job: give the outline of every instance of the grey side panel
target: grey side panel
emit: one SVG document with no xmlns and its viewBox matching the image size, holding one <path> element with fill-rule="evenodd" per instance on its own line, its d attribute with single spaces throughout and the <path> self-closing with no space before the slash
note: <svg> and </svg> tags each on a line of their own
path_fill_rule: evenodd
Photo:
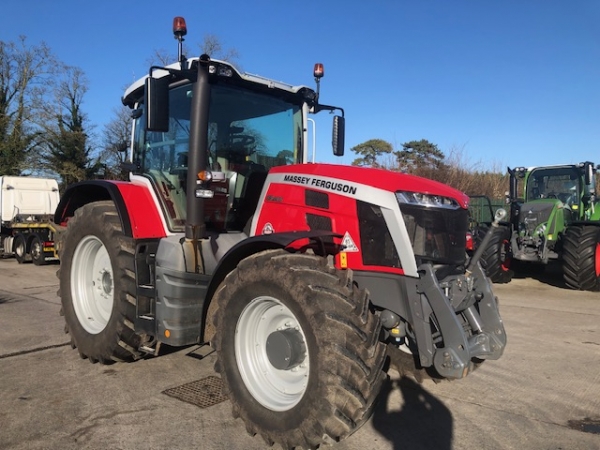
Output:
<svg viewBox="0 0 600 450">
<path fill-rule="evenodd" d="M 353 279 L 360 287 L 368 290 L 372 302 L 376 307 L 389 310 L 397 314 L 406 319 L 408 318 L 407 314 L 408 312 L 406 302 L 409 297 L 407 295 L 405 278 L 399 275 L 376 272 L 354 271 Z"/>
<path fill-rule="evenodd" d="M 158 340 L 169 345 L 179 346 L 197 343 L 200 335 L 204 304 L 211 276 L 207 275 L 186 272 L 186 259 L 191 255 L 186 255 L 185 248 L 181 243 L 181 236 L 171 236 L 161 240 L 156 253 L 156 328 Z"/>
</svg>

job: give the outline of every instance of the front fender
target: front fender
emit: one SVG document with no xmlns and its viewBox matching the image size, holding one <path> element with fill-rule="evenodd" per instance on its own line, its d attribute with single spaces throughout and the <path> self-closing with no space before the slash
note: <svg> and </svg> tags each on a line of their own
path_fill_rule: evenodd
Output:
<svg viewBox="0 0 600 450">
<path fill-rule="evenodd" d="M 218 263 L 210 283 L 207 293 L 204 313 L 202 322 L 203 328 L 200 335 L 203 342 L 210 342 L 214 332 L 214 327 L 210 319 L 216 308 L 212 301 L 212 297 L 219 286 L 228 274 L 236 268 L 240 261 L 251 255 L 262 251 L 283 248 L 292 251 L 296 250 L 295 246 L 298 242 L 309 241 L 308 247 L 313 249 L 316 253 L 325 256 L 329 254 L 333 255 L 340 251 L 341 246 L 332 243 L 331 238 L 341 239 L 343 236 L 329 231 L 313 230 L 307 231 L 277 233 L 253 236 L 243 240 L 231 248 Z"/>
<path fill-rule="evenodd" d="M 218 286 L 225 276 L 235 268 L 241 260 L 251 255 L 265 250 L 285 248 L 289 248 L 299 241 L 306 240 L 310 241 L 308 247 L 312 248 L 316 253 L 324 256 L 328 254 L 335 254 L 339 252 L 340 247 L 332 243 L 326 243 L 325 238 L 337 238 L 341 239 L 343 236 L 329 231 L 315 230 L 307 231 L 276 233 L 253 236 L 243 240 L 234 246 L 225 254 L 216 267 L 211 285 L 215 284 L 214 289 Z M 209 296 L 215 291 L 209 290 Z"/>
</svg>

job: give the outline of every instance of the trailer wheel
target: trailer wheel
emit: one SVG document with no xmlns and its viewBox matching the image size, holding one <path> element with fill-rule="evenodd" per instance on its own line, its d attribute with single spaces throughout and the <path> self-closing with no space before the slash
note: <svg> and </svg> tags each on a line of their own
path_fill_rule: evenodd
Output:
<svg viewBox="0 0 600 450">
<path fill-rule="evenodd" d="M 563 274 L 564 280 L 567 286 L 573 289 L 595 291 L 600 290 L 600 228 L 596 226 L 569 226 L 564 234 L 563 251 L 562 259 L 563 261 Z"/>
<path fill-rule="evenodd" d="M 34 264 L 39 266 L 47 264 L 47 262 L 44 254 L 43 245 L 42 239 L 37 234 L 33 239 L 30 246 L 30 252 L 31 258 Z"/>
<path fill-rule="evenodd" d="M 129 300 L 135 298 L 134 241 L 123 234 L 120 220 L 113 202 L 102 201 L 88 204 L 78 209 L 69 223 L 63 239 L 63 247 L 60 254 L 61 264 L 59 271 L 61 301 L 68 331 L 71 335 L 72 346 L 78 348 L 81 358 L 88 358 L 93 362 L 131 361 L 140 358 L 138 350 L 140 337 L 134 333 L 135 303 Z"/>
<path fill-rule="evenodd" d="M 13 246 L 15 257 L 18 263 L 21 264 L 29 260 L 29 256 L 27 250 L 25 237 L 21 234 L 19 234 L 14 238 Z"/>
<path fill-rule="evenodd" d="M 214 318 L 216 333 L 212 342 L 217 352 L 216 370 L 221 373 L 225 391 L 232 403 L 233 415 L 243 419 L 250 435 L 260 434 L 268 444 L 278 443 L 284 448 L 315 448 L 324 443 L 340 440 L 356 431 L 369 417 L 385 376 L 382 368 L 386 359 L 385 345 L 378 340 L 381 328 L 379 317 L 370 310 L 368 294 L 353 284 L 351 271 L 338 271 L 328 266 L 324 258 L 302 254 L 291 254 L 283 250 L 270 250 L 246 258 L 224 280 L 213 299 L 218 305 Z"/>
<path fill-rule="evenodd" d="M 487 247 L 482 254 L 480 261 L 482 267 L 487 276 L 495 283 L 507 283 L 511 281 L 514 272 L 510 269 L 512 260 L 510 249 L 510 229 L 505 226 L 494 227 L 491 239 Z M 490 227 L 479 227 L 477 235 L 478 243 L 481 243 L 487 232 Z"/>
</svg>

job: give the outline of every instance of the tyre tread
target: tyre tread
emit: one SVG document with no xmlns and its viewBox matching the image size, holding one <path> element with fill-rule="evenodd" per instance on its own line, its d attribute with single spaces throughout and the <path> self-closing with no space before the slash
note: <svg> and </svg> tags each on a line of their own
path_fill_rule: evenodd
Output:
<svg viewBox="0 0 600 450">
<path fill-rule="evenodd" d="M 569 226 L 563 236 L 563 252 L 562 256 L 563 264 L 563 278 L 567 286 L 572 289 L 579 290 L 583 290 L 596 291 L 600 290 L 600 280 L 596 273 L 595 261 L 597 244 L 600 242 L 600 228 L 594 225 L 584 226 Z"/>
<path fill-rule="evenodd" d="M 63 237 L 63 243 L 67 244 L 73 235 L 78 234 L 80 228 L 84 229 L 91 223 L 100 222 L 107 241 L 117 245 L 116 256 L 113 262 L 113 281 L 125 288 L 115 293 L 113 316 L 116 317 L 113 330 L 106 329 L 97 335 L 92 336 L 81 330 L 70 304 L 70 292 L 63 296 L 62 287 L 59 288 L 63 309 L 71 313 L 65 314 L 66 330 L 71 334 L 72 344 L 77 348 L 81 358 L 87 358 L 94 362 L 109 364 L 115 361 L 134 361 L 142 357 L 142 353 L 137 350 L 140 344 L 140 336 L 133 330 L 132 325 L 135 319 L 135 294 L 134 241 L 123 234 L 120 218 L 112 201 L 102 201 L 88 204 L 76 210 Z M 64 249 L 68 245 L 63 245 L 60 257 L 62 262 L 61 267 L 68 265 L 73 253 L 65 254 Z M 60 269 L 56 272 L 62 284 L 68 285 L 69 274 Z M 112 316 L 108 325 L 114 320 Z"/>
<path fill-rule="evenodd" d="M 491 239 L 481 257 L 480 263 L 487 276 L 495 283 L 507 283 L 511 281 L 513 274 L 511 270 L 505 270 L 501 257 L 501 249 L 506 239 L 510 240 L 510 229 L 505 226 L 500 226 L 494 229 Z M 478 244 L 482 242 L 489 228 L 481 226 L 478 230 L 476 237 Z"/>
<path fill-rule="evenodd" d="M 220 323 L 235 292 L 249 283 L 260 279 L 277 280 L 290 291 L 302 291 L 306 294 L 301 306 L 304 314 L 314 319 L 319 349 L 319 366 L 327 369 L 318 375 L 329 388 L 325 388 L 325 398 L 320 398 L 310 416 L 302 418 L 299 426 L 292 430 L 276 431 L 267 423 L 257 423 L 247 412 L 240 400 L 230 395 L 233 416 L 239 416 L 245 421 L 249 430 L 262 436 L 265 442 L 277 443 L 284 448 L 315 448 L 327 442 L 338 441 L 356 431 L 369 417 L 386 375 L 383 370 L 386 358 L 386 347 L 378 338 L 381 326 L 379 318 L 371 309 L 368 294 L 356 287 L 350 270 L 340 271 L 330 266 L 324 258 L 310 254 L 289 253 L 283 250 L 269 250 L 251 256 L 240 262 L 237 269 L 228 274 L 212 300 L 218 304 L 213 316 L 213 322 L 216 332 L 213 342 L 217 355 L 215 370 L 222 375 L 225 390 L 229 395 L 233 392 L 229 384 L 228 369 L 222 361 L 222 344 L 226 331 L 221 329 Z M 298 294 L 297 299 L 304 298 Z"/>
</svg>

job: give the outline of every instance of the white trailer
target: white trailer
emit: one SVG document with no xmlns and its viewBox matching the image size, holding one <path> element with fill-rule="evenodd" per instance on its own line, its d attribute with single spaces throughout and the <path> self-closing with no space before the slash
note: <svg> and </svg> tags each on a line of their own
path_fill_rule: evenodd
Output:
<svg viewBox="0 0 600 450">
<path fill-rule="evenodd" d="M 31 261 L 38 266 L 53 260 L 58 260 L 54 241 L 56 236 L 58 228 L 52 220 L 60 198 L 57 180 L 52 179 L 28 177 L 6 176 L 0 176 L 0 254 L 4 257 L 14 255 L 19 263 Z"/>
</svg>

